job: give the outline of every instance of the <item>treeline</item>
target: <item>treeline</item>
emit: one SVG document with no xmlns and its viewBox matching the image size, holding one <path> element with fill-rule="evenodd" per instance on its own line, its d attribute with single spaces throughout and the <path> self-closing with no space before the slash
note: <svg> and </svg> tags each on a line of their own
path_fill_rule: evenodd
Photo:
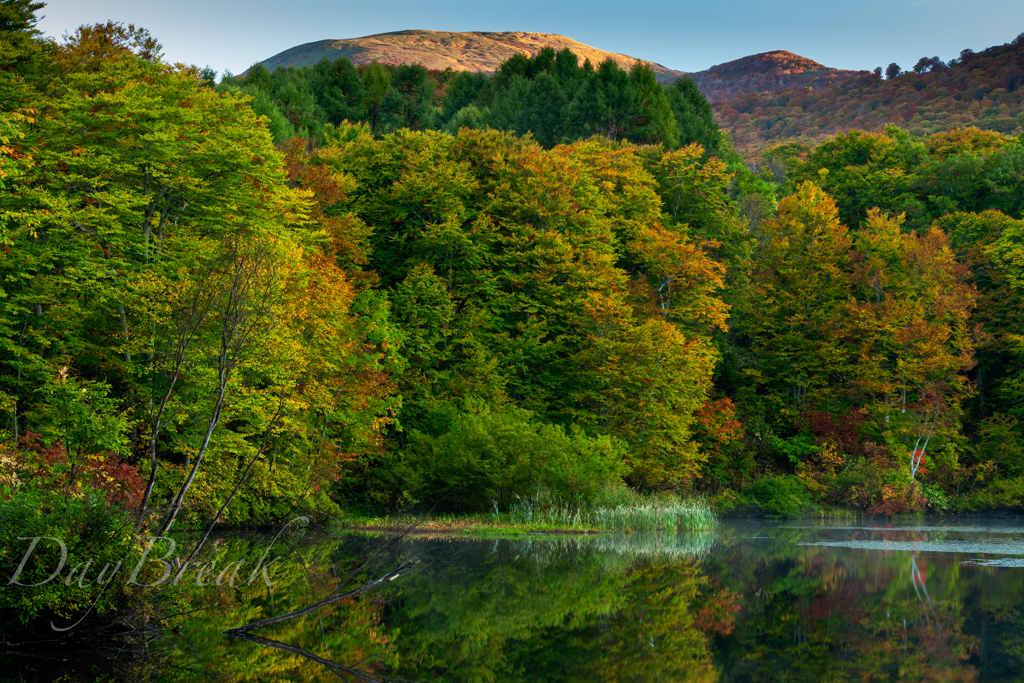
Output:
<svg viewBox="0 0 1024 683">
<path fill-rule="evenodd" d="M 670 150 L 698 141 L 709 154 L 718 152 L 723 140 L 712 120 L 712 109 L 691 79 L 683 79 L 666 88 L 659 84 L 651 67 L 639 61 L 627 72 L 610 59 L 594 67 L 588 60 L 581 64 L 572 50 L 545 48 L 532 58 L 517 54 L 501 65 L 493 77 L 483 73 L 430 71 L 414 64 L 354 66 L 347 58 L 324 59 L 312 67 L 279 67 L 272 72 L 257 63 L 241 77 L 226 75 L 217 87 L 218 91 L 239 90 L 254 97 L 253 108 L 267 119 L 278 143 L 296 134 L 322 143 L 325 124 L 340 125 L 343 121 L 367 123 L 375 136 L 401 129 L 458 132 L 459 128 L 491 129 L 523 135 L 530 133 L 544 148 L 594 135 L 641 144 L 661 144 Z M 216 74 L 205 74 L 211 86 Z"/>
<path fill-rule="evenodd" d="M 235 501 L 229 520 L 282 517 L 301 500 L 315 508 L 332 509 L 327 485 L 353 453 L 381 448 L 382 428 L 401 405 L 387 372 L 399 361 L 387 343 L 393 333 L 384 297 L 345 273 L 345 259 L 360 259 L 357 233 L 335 243 L 328 232 L 338 219 L 322 216 L 294 184 L 265 127 L 244 100 L 201 87 L 195 71 L 173 69 L 159 61 L 159 45 L 142 30 L 111 24 L 83 27 L 61 45 L 27 37 L 5 54 L 4 86 L 2 232 L 3 311 L 0 315 L 0 393 L 7 446 L 19 448 L 6 460 L 5 497 L 46 509 L 34 495 L 74 494 L 161 512 L 151 523 L 167 530 L 183 508 L 197 507 L 212 515 L 240 481 L 245 493 Z"/>
<path fill-rule="evenodd" d="M 158 44 L 143 30 L 110 24 L 84 27 L 60 45 L 20 34 L 5 57 L 3 240 L 2 372 L 5 500 L 22 512 L 56 510 L 68 495 L 142 511 L 138 522 L 166 532 L 181 514 L 194 522 L 222 511 L 229 522 L 277 519 L 299 509 L 330 513 L 342 502 L 384 506 L 449 498 L 449 506 L 472 510 L 531 491 L 538 482 L 575 499 L 625 480 L 646 488 L 673 487 L 694 477 L 699 459 L 692 432 L 715 366 L 711 330 L 724 326 L 723 269 L 699 244 L 701 231 L 741 230 L 723 193 L 729 178 L 723 165 L 695 146 L 667 152 L 662 146 L 625 147 L 603 138 L 547 151 L 532 140 L 496 131 L 399 132 L 375 137 L 367 123 L 325 128 L 325 145 L 311 154 L 298 138 L 279 150 L 246 98 L 206 87 L 198 71 L 161 64 Z M 663 193 L 696 230 L 691 236 L 659 225 Z M 736 248 L 720 236 L 715 250 Z"/>
<path fill-rule="evenodd" d="M 546 148 L 536 138 L 490 129 L 388 131 L 378 122 L 323 123 L 321 142 L 295 137 L 278 146 L 244 92 L 213 88 L 200 71 L 161 64 L 158 45 L 145 31 L 111 24 L 85 27 L 59 45 L 17 32 L 4 42 L 2 137 L 0 368 L 5 508 L 31 516 L 73 496 L 139 511 L 138 524 L 166 531 L 178 517 L 243 522 L 283 518 L 296 510 L 389 509 L 437 503 L 458 510 L 486 510 L 542 488 L 566 501 L 588 501 L 617 486 L 707 493 L 724 509 L 758 509 L 785 514 L 830 504 L 887 513 L 1022 505 L 1024 501 L 1024 347 L 1020 340 L 1024 259 L 1024 146 L 1021 139 L 971 128 L 915 139 L 904 131 L 843 134 L 812 149 L 794 146 L 773 151 L 773 173 L 745 179 L 697 143 L 680 148 L 594 136 Z M 508 69 L 492 78 L 462 75 L 464 83 L 489 84 L 496 107 L 502 92 L 556 81 L 557 54 L 550 70 Z M 349 74 L 386 101 L 399 78 L 373 66 Z M 599 86 L 604 67 L 583 73 L 581 88 Z"/>
<path fill-rule="evenodd" d="M 911 71 L 905 71 L 897 64 L 890 64 L 883 81 L 880 67 L 871 75 L 850 79 L 843 84 L 821 90 L 797 89 L 762 94 L 752 93 L 716 103 L 716 121 L 731 134 L 736 148 L 749 158 L 769 146 L 788 139 L 812 143 L 848 129 L 879 131 L 887 124 L 899 125 L 915 135 L 926 135 L 954 128 L 971 126 L 1004 133 L 1020 132 L 1024 127 L 1024 38 L 1019 37 L 1011 43 L 993 47 L 977 53 L 965 49 L 958 58 L 945 64 L 936 58 L 922 58 Z"/>
</svg>

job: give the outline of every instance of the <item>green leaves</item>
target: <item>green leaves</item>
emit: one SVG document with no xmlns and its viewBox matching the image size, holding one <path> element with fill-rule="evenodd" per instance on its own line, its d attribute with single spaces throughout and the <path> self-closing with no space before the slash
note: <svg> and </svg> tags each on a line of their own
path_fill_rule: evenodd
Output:
<svg viewBox="0 0 1024 683">
<path fill-rule="evenodd" d="M 817 186 L 807 182 L 794 194 L 780 201 L 778 216 L 762 223 L 755 271 L 741 325 L 751 339 L 759 359 L 760 374 L 754 376 L 756 383 L 769 382 L 775 386 L 772 396 L 782 414 L 793 416 L 806 403 L 822 399 L 820 392 L 828 392 L 835 377 L 846 370 L 846 352 L 840 340 L 841 311 L 848 298 L 850 235 L 840 222 L 836 202 Z"/>
<path fill-rule="evenodd" d="M 479 410 L 479 412 L 456 412 L 451 414 L 442 432 L 436 436 L 414 431 L 409 434 L 409 444 L 400 465 L 404 485 L 411 487 L 408 492 L 423 502 L 461 509 L 486 510 L 494 499 L 503 509 L 518 496 L 528 496 L 539 484 L 570 500 L 592 500 L 603 485 L 617 481 L 625 469 L 623 443 L 608 437 L 590 437 L 579 430 L 566 431 L 563 427 L 536 421 L 529 412 L 515 410 L 506 412 Z"/>
<path fill-rule="evenodd" d="M 78 379 L 69 375 L 68 367 L 61 367 L 51 381 L 37 389 L 38 409 L 27 416 L 32 422 L 45 443 L 60 443 L 72 455 L 72 462 L 87 455 L 107 451 L 123 455 L 128 455 L 128 421 L 119 409 L 119 401 L 109 395 L 111 387 L 101 382 Z"/>
</svg>

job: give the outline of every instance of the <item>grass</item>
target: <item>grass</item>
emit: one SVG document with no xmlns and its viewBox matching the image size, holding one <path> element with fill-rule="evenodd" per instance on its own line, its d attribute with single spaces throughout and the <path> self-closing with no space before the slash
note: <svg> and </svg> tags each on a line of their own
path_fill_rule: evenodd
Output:
<svg viewBox="0 0 1024 683">
<path fill-rule="evenodd" d="M 606 531 L 635 532 L 693 530 L 711 529 L 717 525 L 717 517 L 703 498 L 686 499 L 670 494 L 644 496 L 622 486 L 622 488 L 605 490 L 592 504 L 571 504 L 543 489 L 539 489 L 533 494 L 524 498 L 516 496 L 517 501 L 509 506 L 507 516 L 511 523 L 544 524 L 568 528 L 582 528 Z M 497 522 L 503 518 L 497 502 L 493 500 L 492 519 Z"/>
<path fill-rule="evenodd" d="M 415 527 L 413 533 L 445 533 L 483 538 L 515 537 L 540 532 L 583 533 L 606 532 L 632 533 L 651 532 L 703 531 L 715 528 L 718 522 L 716 515 L 703 499 L 686 499 L 673 494 L 642 495 L 623 486 L 604 490 L 595 500 L 588 503 L 568 501 L 542 488 L 525 497 L 517 496 L 503 511 L 497 501 L 493 501 L 490 513 L 454 515 L 444 514 L 419 518 L 407 515 L 388 517 L 345 516 L 336 521 L 349 528 L 392 531 Z"/>
</svg>

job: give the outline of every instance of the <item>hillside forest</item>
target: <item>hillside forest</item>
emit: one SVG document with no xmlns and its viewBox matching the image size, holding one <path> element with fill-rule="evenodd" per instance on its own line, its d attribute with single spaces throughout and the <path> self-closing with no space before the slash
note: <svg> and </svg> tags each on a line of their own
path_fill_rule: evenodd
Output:
<svg viewBox="0 0 1024 683">
<path fill-rule="evenodd" d="M 302 512 L 326 517 L 348 511 L 485 511 L 538 492 L 581 505 L 623 489 L 705 496 L 718 511 L 796 515 L 835 507 L 885 515 L 1024 507 L 1024 138 L 968 126 L 921 135 L 899 128 L 843 132 L 811 147 L 796 143 L 775 147 L 758 173 L 738 162 L 692 81 L 659 87 L 647 67 L 583 66 L 563 53 L 509 60 L 494 76 L 429 74 L 417 66 L 355 68 L 343 61 L 214 80 L 208 71 L 162 62 L 159 43 L 143 29 L 112 23 L 84 26 L 62 41 L 44 40 L 34 30 L 35 3 L 9 2 L 0 27 L 0 274 L 0 487 L 4 519 L 45 525 L 47 512 L 130 515 L 138 529 L 166 532 L 174 525 L 268 523 Z"/>
<path fill-rule="evenodd" d="M 820 87 L 788 88 L 776 91 L 748 92 L 715 101 L 715 120 L 732 138 L 736 147 L 748 158 L 755 157 L 774 144 L 797 141 L 813 145 L 837 133 L 855 129 L 879 132 L 888 124 L 897 125 L 918 137 L 956 128 L 973 127 L 1010 134 L 1024 130 L 1024 36 L 1024 32 L 1011 42 L 976 52 L 968 48 L 946 62 L 937 57 L 922 57 L 909 69 L 892 62 L 887 67 Z M 735 82 L 740 82 L 743 75 L 726 73 Z"/>
<path fill-rule="evenodd" d="M 683 79 L 663 88 L 650 65 L 640 61 L 627 71 L 610 59 L 594 66 L 588 59 L 581 64 L 577 55 L 567 48 L 559 51 L 547 46 L 532 58 L 518 53 L 501 64 L 494 74 L 429 70 L 418 64 L 383 65 L 375 62 L 357 68 L 344 56 L 332 62 L 325 58 L 312 67 L 276 67 L 271 73 L 261 63 L 250 67 L 241 78 L 226 74 L 215 88 L 220 92 L 237 91 L 253 96 L 253 109 L 268 118 L 274 140 L 280 143 L 295 135 L 323 144 L 325 125 L 337 126 L 346 121 L 366 123 L 375 136 L 402 130 L 435 130 L 456 134 L 461 128 L 497 130 L 522 136 L 528 133 L 545 148 L 598 135 L 614 141 L 626 141 L 641 145 L 660 144 L 669 150 L 699 141 L 710 155 L 719 151 L 723 137 L 712 121 L 713 110 L 691 79 Z M 211 87 L 216 74 L 207 72 L 205 76 Z"/>
</svg>

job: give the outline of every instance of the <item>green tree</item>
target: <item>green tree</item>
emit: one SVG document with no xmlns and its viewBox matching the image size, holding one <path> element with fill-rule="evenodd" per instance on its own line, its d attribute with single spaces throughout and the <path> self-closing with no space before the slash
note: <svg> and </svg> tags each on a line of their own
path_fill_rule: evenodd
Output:
<svg viewBox="0 0 1024 683">
<path fill-rule="evenodd" d="M 355 122 L 363 119 L 366 114 L 364 102 L 364 86 L 357 69 L 347 58 L 339 58 L 333 62 L 324 58 L 313 67 L 310 79 L 311 87 L 319 105 L 323 110 L 329 123 L 337 125 L 346 120 Z"/>
<path fill-rule="evenodd" d="M 546 72 L 541 72 L 531 81 L 524 108 L 524 120 L 537 141 L 545 147 L 551 147 L 562 141 L 565 112 L 568 103 L 565 95 L 555 78 Z"/>
<path fill-rule="evenodd" d="M 39 33 L 35 27 L 39 19 L 35 14 L 45 7 L 45 3 L 32 0 L 0 0 L 0 33 L 17 32 L 35 34 Z"/>
<path fill-rule="evenodd" d="M 628 140 L 642 144 L 661 144 L 667 149 L 674 149 L 679 143 L 677 124 L 664 88 L 657 80 L 655 73 L 649 64 L 637 61 L 630 70 L 629 75 L 633 85 L 639 95 L 640 103 L 639 116 L 635 119 Z"/>
<path fill-rule="evenodd" d="M 750 371 L 752 382 L 765 388 L 780 417 L 792 419 L 809 407 L 823 404 L 840 383 L 836 380 L 848 370 L 849 357 L 841 338 L 844 305 L 848 299 L 852 238 L 840 220 L 836 202 L 816 185 L 806 181 L 797 191 L 780 202 L 778 216 L 761 223 L 758 236 L 757 255 L 742 324 L 742 331 L 749 336 L 758 364 Z"/>
<path fill-rule="evenodd" d="M 372 133 L 377 136 L 381 131 L 383 112 L 383 104 L 390 88 L 390 76 L 387 70 L 374 59 L 362 74 L 364 105 Z"/>
<path fill-rule="evenodd" d="M 796 165 L 787 179 L 792 187 L 804 181 L 820 182 L 824 190 L 836 198 L 841 220 L 851 227 L 857 226 L 865 219 L 868 209 L 876 207 L 885 211 L 906 213 L 908 221 L 916 227 L 926 227 L 931 219 L 923 202 L 913 192 L 917 168 L 927 153 L 924 145 L 912 139 L 905 132 L 889 126 L 884 133 L 867 133 L 855 130 L 838 135 L 814 148 L 804 163 Z"/>
<path fill-rule="evenodd" d="M 602 135 L 611 140 L 618 140 L 627 136 L 632 129 L 633 122 L 640 113 L 641 104 L 640 97 L 628 74 L 609 58 L 601 63 L 594 75 L 589 75 L 570 105 L 569 114 L 569 126 L 573 134 L 584 138 L 597 134 Z"/>
<path fill-rule="evenodd" d="M 433 111 L 431 104 L 434 84 L 427 76 L 427 70 L 417 63 L 407 65 L 398 65 L 392 68 L 390 79 L 390 91 L 383 105 L 388 113 L 387 128 L 406 128 L 410 130 L 419 130 L 431 126 Z"/>
<path fill-rule="evenodd" d="M 722 134 L 713 120 L 713 110 L 691 77 L 684 77 L 675 81 L 665 92 L 666 96 L 674 114 L 678 131 L 679 145 L 684 146 L 694 143 L 699 143 L 708 155 L 719 154 L 722 143 Z"/>
<path fill-rule="evenodd" d="M 496 89 L 490 120 L 493 126 L 499 130 L 524 135 L 528 132 L 530 128 L 526 110 L 530 89 L 530 81 L 522 76 L 516 75 L 510 79 L 502 89 Z"/>
<path fill-rule="evenodd" d="M 913 480 L 929 446 L 956 436 L 961 401 L 971 393 L 965 373 L 974 367 L 974 341 L 968 318 L 977 300 L 974 288 L 967 282 L 969 270 L 957 261 L 945 233 L 935 228 L 923 234 L 905 234 L 901 229 L 902 217 L 891 218 L 873 209 L 857 239 L 858 256 L 853 278 L 857 301 L 849 303 L 849 336 L 856 353 L 850 370 L 858 390 L 868 394 L 861 400 L 900 447 L 892 449 L 898 458 L 909 452 L 909 480 Z"/>
<path fill-rule="evenodd" d="M 353 311 L 356 292 L 329 258 L 325 228 L 310 221 L 311 203 L 306 192 L 290 187 L 281 154 L 244 98 L 202 87 L 192 69 L 175 69 L 153 61 L 147 34 L 111 24 L 80 29 L 66 44 L 54 46 L 55 78 L 43 84 L 47 105 L 24 140 L 39 152 L 1 199 L 11 246 L 0 258 L 7 277 L 0 346 L 7 427 L 14 436 L 29 430 L 65 441 L 84 454 L 100 449 L 142 454 L 149 478 L 146 501 L 172 501 L 165 529 L 182 509 L 207 515 L 225 504 L 234 485 L 249 484 L 226 512 L 234 519 L 280 515 L 300 501 L 319 478 L 337 478 L 341 448 L 366 451 L 364 428 L 377 434 L 393 413 L 390 384 L 380 376 L 389 356 L 376 346 L 383 341 Z M 323 492 L 314 504 L 331 507 Z M 345 388 L 344 401 L 332 392 Z"/>
<path fill-rule="evenodd" d="M 455 114 L 464 108 L 471 105 L 488 107 L 493 101 L 491 80 L 486 74 L 461 71 L 455 75 L 448 84 L 442 104 L 441 118 L 446 121 L 451 121 Z"/>
</svg>

